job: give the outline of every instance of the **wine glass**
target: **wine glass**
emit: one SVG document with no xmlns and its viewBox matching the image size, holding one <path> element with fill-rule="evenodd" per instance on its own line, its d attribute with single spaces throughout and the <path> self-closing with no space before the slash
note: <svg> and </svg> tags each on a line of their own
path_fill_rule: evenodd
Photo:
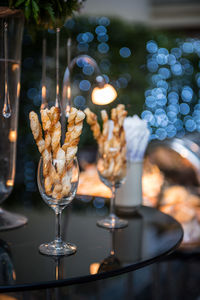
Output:
<svg viewBox="0 0 200 300">
<path fill-rule="evenodd" d="M 116 189 L 120 187 L 121 184 L 125 181 L 126 173 L 126 167 L 125 158 L 124 161 L 121 165 L 121 167 L 116 170 L 117 164 L 120 166 L 118 158 L 119 156 L 119 149 L 110 147 L 107 152 L 108 153 L 103 153 L 99 151 L 98 155 L 97 164 L 97 168 L 99 177 L 102 182 L 111 189 L 112 193 L 112 195 L 110 205 L 110 211 L 109 216 L 101 220 L 97 221 L 97 225 L 98 225 L 105 228 L 112 229 L 122 228 L 127 226 L 129 222 L 125 220 L 117 217 L 115 213 L 115 205 Z"/>
<path fill-rule="evenodd" d="M 56 219 L 56 228 L 55 226 L 56 234 L 55 238 L 52 242 L 41 244 L 39 247 L 39 251 L 43 254 L 56 256 L 65 255 L 69 255 L 75 253 L 77 248 L 73 243 L 67 243 L 62 240 L 61 233 L 61 217 L 62 211 L 65 207 L 69 205 L 74 198 L 76 194 L 78 184 L 79 176 L 79 169 L 78 162 L 75 157 L 64 175 L 68 180 L 68 184 L 66 185 L 63 184 L 63 187 L 68 189 L 69 192 L 65 196 L 65 193 L 62 197 L 62 190 L 58 198 L 54 192 L 50 193 L 52 194 L 47 194 L 45 188 L 45 178 L 43 174 L 43 161 L 42 156 L 39 161 L 37 178 L 38 186 L 40 193 L 43 199 L 49 207 L 50 207 L 54 210 Z M 55 166 L 59 163 L 64 163 L 66 166 L 66 161 L 58 161 L 58 160 L 54 162 Z M 55 190 L 55 185 L 54 188 Z"/>
<path fill-rule="evenodd" d="M 21 52 L 21 45 L 23 33 L 23 29 L 24 17 L 20 10 L 14 10 L 1 6 L 0 9 L 0 171 L 0 205 L 8 198 L 12 191 L 14 186 L 16 166 L 16 148 L 17 142 L 18 120 L 20 85 Z M 16 228 L 25 225 L 28 221 L 26 217 L 21 215 L 10 212 L 0 207 L 0 231 Z"/>
</svg>

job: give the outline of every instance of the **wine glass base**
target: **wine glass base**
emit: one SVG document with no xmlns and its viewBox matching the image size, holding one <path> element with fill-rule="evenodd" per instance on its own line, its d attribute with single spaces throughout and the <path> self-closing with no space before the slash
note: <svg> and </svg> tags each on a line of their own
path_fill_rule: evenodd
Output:
<svg viewBox="0 0 200 300">
<path fill-rule="evenodd" d="M 61 256 L 70 255 L 74 254 L 77 250 L 77 248 L 74 244 L 70 243 L 66 243 L 62 241 L 61 242 L 53 241 L 49 243 L 42 244 L 39 246 L 39 250 L 42 254 L 52 256 Z"/>
<path fill-rule="evenodd" d="M 107 217 L 108 218 L 102 219 L 97 221 L 97 225 L 104 228 L 113 229 L 118 229 L 123 228 L 127 226 L 128 226 L 128 221 L 127 221 L 123 219 L 121 219 L 114 215 L 111 215 Z"/>
<path fill-rule="evenodd" d="M 20 227 L 24 225 L 28 222 L 28 219 L 24 216 L 19 214 L 13 213 L 10 212 L 1 208 L 0 209 L 0 231 L 8 230 Z"/>
</svg>

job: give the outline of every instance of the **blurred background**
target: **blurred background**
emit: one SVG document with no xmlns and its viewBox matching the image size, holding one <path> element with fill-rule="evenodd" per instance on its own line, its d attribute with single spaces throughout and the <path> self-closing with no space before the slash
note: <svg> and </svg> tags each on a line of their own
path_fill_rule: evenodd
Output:
<svg viewBox="0 0 200 300">
<path fill-rule="evenodd" d="M 106 106 L 97 106 L 91 102 L 91 93 L 95 83 L 95 70 L 90 64 L 80 62 L 74 67 L 71 76 L 73 105 L 82 110 L 88 106 L 99 115 L 101 109 L 110 109 L 120 103 L 124 103 L 130 116 L 136 114 L 147 122 L 150 132 L 150 141 L 145 160 L 143 178 L 143 188 L 144 204 L 157 207 L 163 211 L 171 214 L 184 225 L 185 234 L 182 249 L 169 261 L 153 265 L 129 274 L 124 279 L 120 277 L 109 279 L 99 292 L 99 299 L 111 299 L 111 294 L 117 299 L 132 299 L 133 293 L 137 299 L 200 299 L 198 268 L 200 232 L 200 129 L 200 2 L 196 0 L 108 0 L 86 0 L 80 14 L 68 19 L 61 30 L 60 43 L 60 81 L 61 87 L 67 64 L 67 42 L 70 37 L 72 41 L 71 59 L 85 53 L 95 59 L 106 81 L 114 86 L 118 94 L 117 100 Z M 54 103 L 56 95 L 56 59 L 56 33 L 52 29 L 44 32 L 26 25 L 24 32 L 22 50 L 21 85 L 18 137 L 17 162 L 14 197 L 10 197 L 10 202 L 22 201 L 30 207 L 41 200 L 38 193 L 36 175 L 39 154 L 30 130 L 28 115 L 31 109 L 39 113 L 41 103 L 42 55 L 43 36 L 47 38 L 47 54 L 46 58 L 47 70 L 47 99 L 50 104 Z M 95 166 L 96 145 L 89 127 L 85 122 L 78 153 L 82 173 L 80 183 L 79 193 L 110 197 L 110 192 L 98 179 Z M 94 299 L 97 283 L 87 287 L 72 287 L 63 291 L 67 296 L 76 293 L 77 297 L 67 299 Z M 108 212 L 104 198 L 90 198 L 91 205 L 95 207 L 98 215 L 103 216 Z M 173 285 L 174 273 L 177 273 L 178 285 Z M 122 286 L 123 280 L 127 286 Z"/>
<path fill-rule="evenodd" d="M 91 100 L 91 92 L 95 83 L 95 70 L 91 65 L 81 62 L 74 67 L 71 75 L 73 105 L 83 110 L 87 105 L 98 114 L 102 108 L 106 108 L 108 111 L 119 103 L 125 103 L 129 115 L 136 114 L 148 122 L 148 126 L 151 133 L 150 140 L 163 141 L 176 138 L 181 139 L 187 134 L 200 133 L 200 71 L 200 38 L 199 34 L 200 22 L 200 4 L 198 0 L 158 0 L 124 1 L 101 1 L 87 0 L 81 12 L 73 18 L 68 19 L 61 30 L 60 53 L 60 84 L 62 85 L 64 73 L 67 66 L 67 39 L 72 38 L 71 59 L 81 54 L 87 54 L 95 59 L 106 82 L 110 83 L 116 88 L 118 95 L 117 100 L 106 106 L 94 105 Z M 25 26 L 22 51 L 21 88 L 19 124 L 18 153 L 19 175 L 16 179 L 16 183 L 23 181 L 27 191 L 36 191 L 35 172 L 39 155 L 33 140 L 29 125 L 28 114 L 31 109 L 39 112 L 41 100 L 42 56 L 42 39 L 45 34 L 47 41 L 47 98 L 49 103 L 55 103 L 55 56 L 56 48 L 55 31 L 51 30 L 44 32 Z M 95 143 L 86 122 L 79 147 L 85 159 L 94 160 Z"/>
</svg>

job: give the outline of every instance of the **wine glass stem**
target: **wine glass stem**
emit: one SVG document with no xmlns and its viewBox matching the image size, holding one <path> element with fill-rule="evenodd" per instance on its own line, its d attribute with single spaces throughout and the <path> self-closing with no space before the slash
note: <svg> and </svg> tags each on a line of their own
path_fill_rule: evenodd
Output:
<svg viewBox="0 0 200 300">
<path fill-rule="evenodd" d="M 114 217 L 115 215 L 115 204 L 116 190 L 115 185 L 112 185 L 111 189 L 112 193 L 112 195 L 110 205 L 110 215 Z"/>
<path fill-rule="evenodd" d="M 56 213 L 55 211 L 56 219 L 56 223 L 55 227 L 56 231 L 56 242 L 61 242 L 62 238 L 61 240 L 61 213 L 62 213 L 61 211 L 57 211 Z"/>
</svg>

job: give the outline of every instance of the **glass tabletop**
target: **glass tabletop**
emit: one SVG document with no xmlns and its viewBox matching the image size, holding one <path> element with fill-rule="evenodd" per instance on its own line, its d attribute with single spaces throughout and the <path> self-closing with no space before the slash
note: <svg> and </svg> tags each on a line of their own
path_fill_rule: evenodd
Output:
<svg viewBox="0 0 200 300">
<path fill-rule="evenodd" d="M 83 197 L 75 200 L 70 207 L 65 209 L 63 213 L 62 225 L 63 239 L 76 244 L 78 249 L 76 254 L 66 257 L 54 258 L 40 254 L 37 247 L 43 242 L 47 242 L 52 240 L 54 236 L 54 212 L 41 200 L 37 206 L 34 202 L 34 198 L 40 197 L 35 193 L 36 196 L 32 195 L 32 202 L 27 200 L 28 205 L 21 205 L 19 199 L 19 194 L 11 197 L 15 197 L 15 205 L 8 209 L 14 212 L 22 213 L 28 217 L 28 224 L 18 229 L 0 232 L 0 291 L 13 291 L 53 287 L 91 281 L 117 275 L 140 268 L 146 265 L 154 262 L 175 250 L 181 242 L 183 234 L 181 226 L 172 218 L 153 208 L 141 206 L 136 213 L 122 217 L 127 219 L 129 223 L 127 228 L 111 231 L 96 226 L 96 221 L 108 212 L 106 207 L 109 203 L 104 198 Z"/>
</svg>

